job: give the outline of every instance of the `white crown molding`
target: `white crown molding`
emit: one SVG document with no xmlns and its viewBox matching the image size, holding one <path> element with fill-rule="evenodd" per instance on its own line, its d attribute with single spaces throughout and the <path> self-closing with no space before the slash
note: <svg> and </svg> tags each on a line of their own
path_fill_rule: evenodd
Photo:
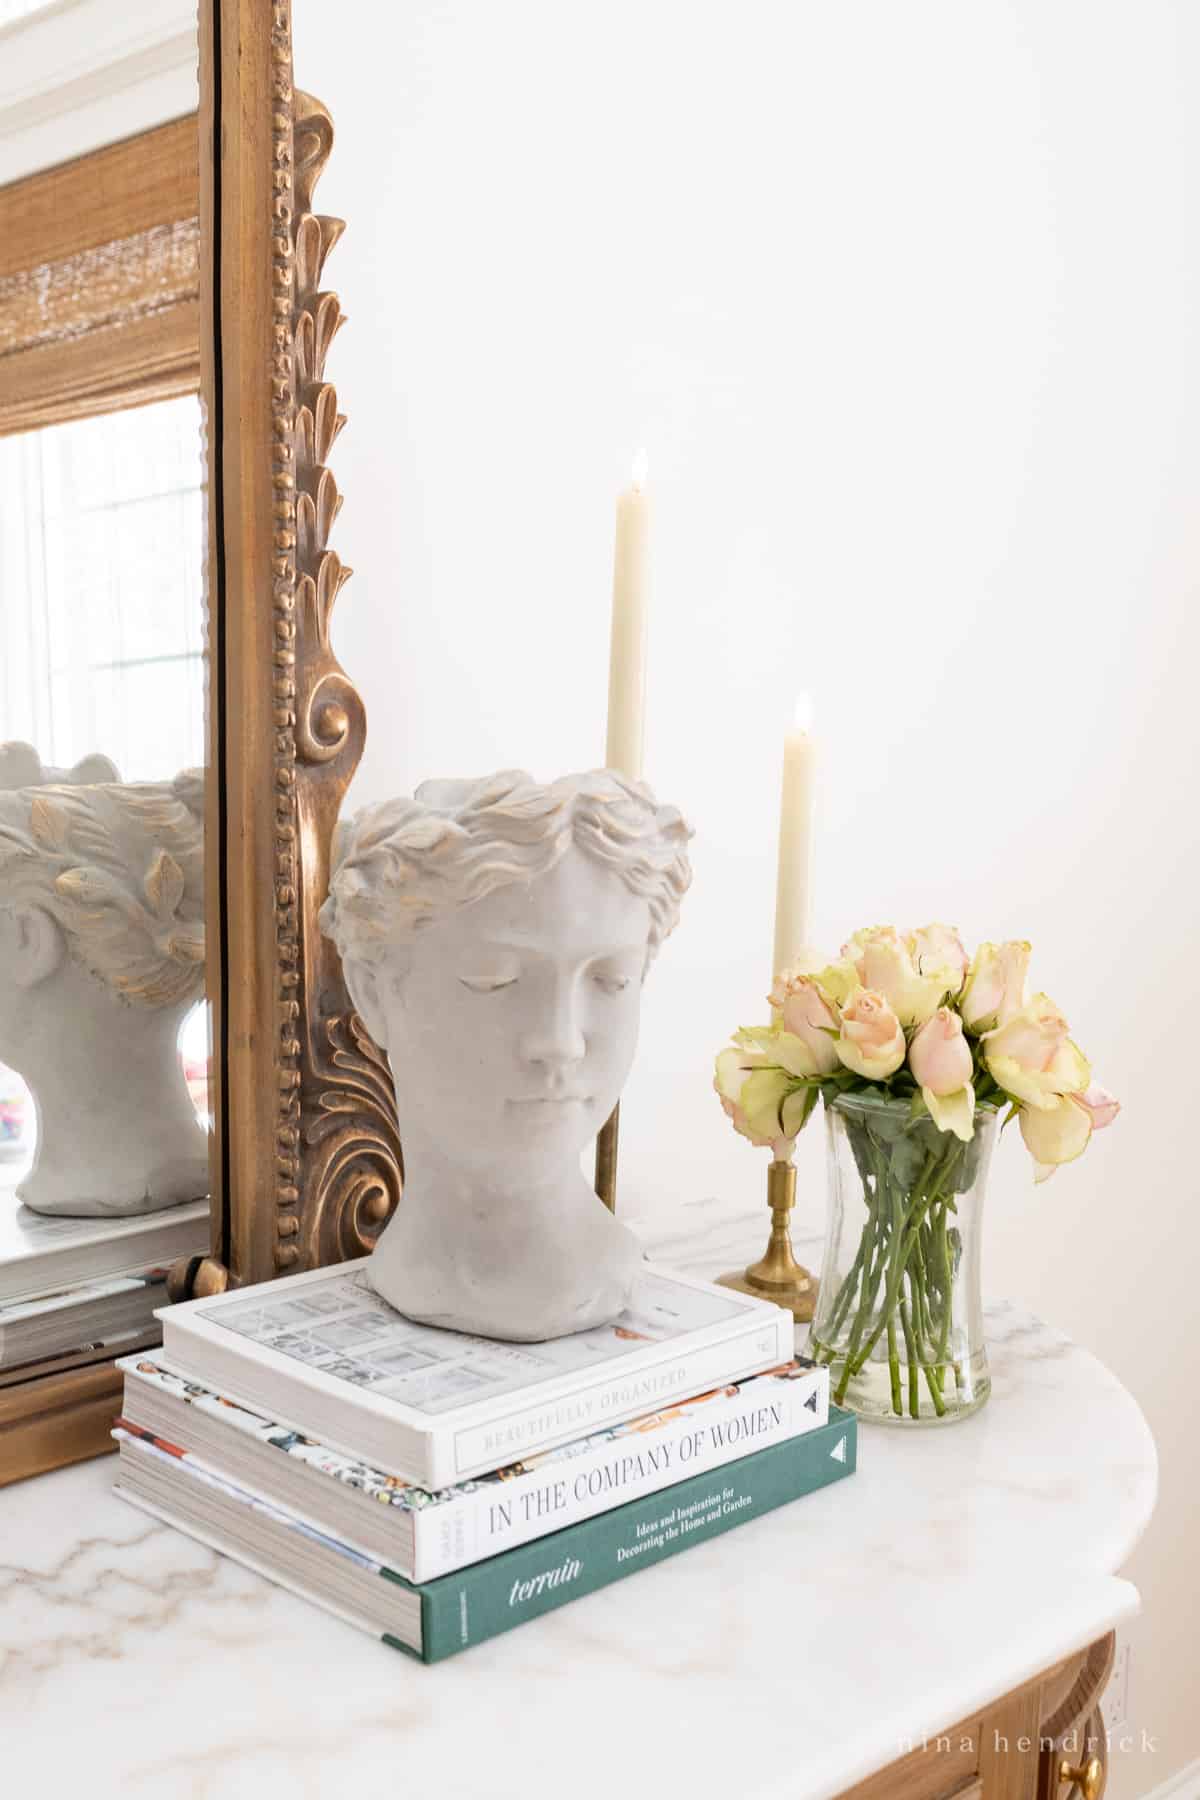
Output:
<svg viewBox="0 0 1200 1800">
<path fill-rule="evenodd" d="M 0 182 L 8 181 L 98 148 L 192 110 L 196 106 L 197 36 L 196 0 L 87 0 L 63 0 L 0 30 Z"/>
</svg>

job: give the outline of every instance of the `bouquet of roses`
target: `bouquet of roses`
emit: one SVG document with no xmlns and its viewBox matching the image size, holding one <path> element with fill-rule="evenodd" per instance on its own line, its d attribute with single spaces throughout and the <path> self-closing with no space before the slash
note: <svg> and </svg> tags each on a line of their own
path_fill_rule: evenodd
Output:
<svg viewBox="0 0 1200 1800">
<path fill-rule="evenodd" d="M 1058 1008 L 1045 994 L 1025 995 L 1030 946 L 1027 942 L 985 943 L 969 958 L 956 931 L 936 924 L 904 934 L 888 926 L 857 931 L 832 963 L 811 958 L 779 973 L 770 994 L 771 1023 L 741 1029 L 716 1060 L 715 1088 L 737 1132 L 787 1161 L 819 1097 L 839 1114 L 857 1166 L 866 1216 L 856 1256 L 834 1296 L 823 1293 L 813 1336 L 818 1355 L 844 1363 L 834 1397 L 840 1399 L 887 1333 L 892 1400 L 900 1412 L 900 1338 L 907 1350 L 911 1413 L 917 1417 L 916 1385 L 922 1373 L 941 1417 L 948 1369 L 963 1380 L 952 1314 L 963 1239 L 951 1220 L 978 1173 L 977 1119 L 1000 1111 L 1017 1118 L 1039 1182 L 1083 1153 L 1094 1131 L 1108 1125 L 1119 1111 L 1117 1100 L 1092 1082 L 1090 1068 Z"/>
<path fill-rule="evenodd" d="M 1084 1152 L 1093 1131 L 1109 1124 L 1119 1109 L 1114 1098 L 1091 1081 L 1090 1065 L 1070 1037 L 1066 1020 L 1045 993 L 1026 999 L 1029 942 L 984 943 L 969 960 L 957 932 L 939 924 L 901 935 L 893 926 L 857 931 L 834 963 L 789 967 L 778 975 L 770 995 L 771 1025 L 741 1028 L 716 1061 L 716 1090 L 737 1131 L 786 1160 L 818 1097 L 854 1090 L 909 1097 L 914 1116 L 927 1111 L 937 1128 L 969 1142 L 978 1103 L 1007 1104 L 1033 1157 L 1037 1182 Z"/>
</svg>

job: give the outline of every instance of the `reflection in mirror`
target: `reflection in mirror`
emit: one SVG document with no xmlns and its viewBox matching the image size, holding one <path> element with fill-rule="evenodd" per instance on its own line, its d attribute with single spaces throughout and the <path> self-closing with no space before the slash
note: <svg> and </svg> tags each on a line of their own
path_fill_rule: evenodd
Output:
<svg viewBox="0 0 1200 1800">
<path fill-rule="evenodd" d="M 0 795 L 0 1057 L 18 1070 L 33 1092 L 38 1134 L 31 1166 L 17 1190 L 18 1198 L 37 1212 L 71 1216 L 138 1215 L 202 1196 L 208 1187 L 205 1135 L 189 1096 L 179 1054 L 180 1029 L 203 988 L 203 776 L 191 771 L 170 783 L 38 786 Z"/>
<path fill-rule="evenodd" d="M 0 438 L 0 936 L 0 1386 L 154 1342 L 166 1266 L 208 1248 L 208 1029 L 204 1000 L 202 486 L 200 412 L 194 392 Z"/>
</svg>

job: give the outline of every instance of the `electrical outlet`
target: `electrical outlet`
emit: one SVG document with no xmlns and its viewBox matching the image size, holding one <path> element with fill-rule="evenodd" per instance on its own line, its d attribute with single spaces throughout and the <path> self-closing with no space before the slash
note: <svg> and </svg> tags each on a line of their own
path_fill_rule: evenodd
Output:
<svg viewBox="0 0 1200 1800">
<path fill-rule="evenodd" d="M 1111 1739 L 1129 1724 L 1129 1692 L 1131 1648 L 1129 1642 L 1118 1638 L 1113 1670 L 1101 1701 L 1101 1714 L 1106 1732 Z"/>
</svg>

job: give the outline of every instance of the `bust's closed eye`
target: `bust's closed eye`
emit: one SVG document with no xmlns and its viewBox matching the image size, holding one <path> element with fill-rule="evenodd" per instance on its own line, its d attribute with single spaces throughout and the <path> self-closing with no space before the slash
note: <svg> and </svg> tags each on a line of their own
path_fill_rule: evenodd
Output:
<svg viewBox="0 0 1200 1800">
<path fill-rule="evenodd" d="M 492 993 L 516 984 L 517 978 L 516 974 L 502 973 L 491 973 L 476 975 L 460 975 L 458 979 L 466 987 L 474 993 Z"/>
<path fill-rule="evenodd" d="M 631 977 L 603 972 L 597 972 L 592 978 L 603 992 L 612 995 L 618 994 L 629 987 Z"/>
</svg>

